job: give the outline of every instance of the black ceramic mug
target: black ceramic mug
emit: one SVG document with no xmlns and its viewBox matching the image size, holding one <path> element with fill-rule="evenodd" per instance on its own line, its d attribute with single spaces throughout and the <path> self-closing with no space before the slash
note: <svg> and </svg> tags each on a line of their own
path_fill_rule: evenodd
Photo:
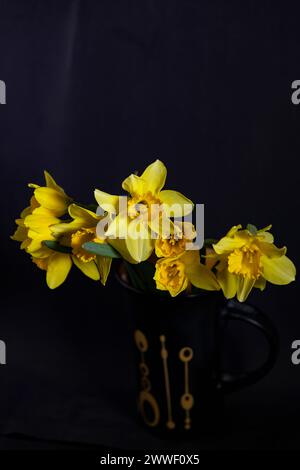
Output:
<svg viewBox="0 0 300 470">
<path fill-rule="evenodd" d="M 204 292 L 200 295 L 180 296 L 173 298 L 156 294 L 147 294 L 139 292 L 119 279 L 124 288 L 125 301 L 132 314 L 133 322 L 133 337 L 136 356 L 138 383 L 138 408 L 140 416 L 145 424 L 151 428 L 168 435 L 190 434 L 194 431 L 200 432 L 214 426 L 222 413 L 224 395 L 256 382 L 268 373 L 275 363 L 278 351 L 278 339 L 276 331 L 270 320 L 255 307 L 232 300 L 225 302 L 220 293 Z M 230 320 L 238 320 L 257 328 L 266 337 L 268 344 L 268 359 L 254 371 L 246 372 L 236 376 L 222 370 L 223 346 L 226 326 Z"/>
</svg>

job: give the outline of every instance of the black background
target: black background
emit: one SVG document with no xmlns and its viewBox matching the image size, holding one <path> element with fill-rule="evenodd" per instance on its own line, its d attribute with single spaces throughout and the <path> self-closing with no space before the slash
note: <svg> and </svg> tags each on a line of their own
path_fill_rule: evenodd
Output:
<svg viewBox="0 0 300 470">
<path fill-rule="evenodd" d="M 253 223 L 259 227 L 272 223 L 277 245 L 288 245 L 288 255 L 299 265 L 299 202 L 300 108 L 291 103 L 291 82 L 300 78 L 299 9 L 292 3 L 268 1 L 247 2 L 212 0 L 166 0 L 32 1 L 0 0 L 0 78 L 7 84 L 7 104 L 0 107 L 1 273 L 0 337 L 7 343 L 7 366 L 0 366 L 0 431 L 5 434 L 15 433 L 47 440 L 58 440 L 125 448 L 163 448 L 164 444 L 140 429 L 134 419 L 135 404 L 133 373 L 130 352 L 130 335 L 125 306 L 120 301 L 120 290 L 112 276 L 106 290 L 85 278 L 74 268 L 66 283 L 54 292 L 45 286 L 44 276 L 8 237 L 14 232 L 14 219 L 27 204 L 31 192 L 26 186 L 28 182 L 43 183 L 42 170 L 47 169 L 72 197 L 92 203 L 94 188 L 118 194 L 121 181 L 135 170 L 141 170 L 158 157 L 168 166 L 167 188 L 180 190 L 195 202 L 205 203 L 205 236 L 219 238 L 231 225 Z M 277 365 L 262 382 L 230 397 L 227 402 L 225 431 L 193 444 L 199 449 L 272 448 L 298 448 L 300 440 L 300 368 L 291 364 L 291 342 L 300 337 L 298 281 L 287 287 L 268 286 L 265 292 L 251 295 L 251 302 L 259 306 L 272 318 L 280 333 L 281 351 Z M 244 331 L 236 331 L 253 355 L 260 355 L 264 345 Z M 2 447 L 9 446 L 4 438 Z"/>
</svg>

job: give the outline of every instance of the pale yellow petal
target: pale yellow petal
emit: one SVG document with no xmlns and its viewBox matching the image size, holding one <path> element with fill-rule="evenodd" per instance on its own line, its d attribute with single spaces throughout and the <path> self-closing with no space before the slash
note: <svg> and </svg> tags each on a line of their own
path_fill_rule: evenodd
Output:
<svg viewBox="0 0 300 470">
<path fill-rule="evenodd" d="M 215 244 L 212 245 L 214 250 L 218 254 L 228 253 L 238 248 L 242 247 L 245 243 L 245 241 L 241 238 L 234 237 L 234 238 L 225 236 L 227 237 L 224 237 Z"/>
<path fill-rule="evenodd" d="M 261 230 L 257 232 L 257 237 L 258 239 L 264 241 L 262 242 L 271 243 L 271 245 L 274 241 L 274 238 L 272 234 L 269 232 Z"/>
<path fill-rule="evenodd" d="M 188 278 L 193 285 L 198 288 L 206 290 L 219 290 L 220 286 L 217 281 L 215 274 L 210 270 L 204 264 L 200 263 L 199 251 L 193 250 L 189 250 L 180 257 L 180 260 L 184 262 L 185 266 L 185 271 Z"/>
<path fill-rule="evenodd" d="M 227 299 L 233 298 L 236 295 L 237 291 L 238 281 L 238 277 L 234 274 L 230 273 L 226 267 L 225 268 L 217 271 L 217 279 L 220 285 L 224 295 Z"/>
<path fill-rule="evenodd" d="M 234 226 L 227 232 L 226 237 L 233 237 L 235 233 L 241 229 L 243 225 L 239 224 L 235 226 Z"/>
<path fill-rule="evenodd" d="M 126 244 L 126 240 L 117 238 L 118 239 L 109 239 L 109 243 L 122 257 L 123 258 L 130 263 L 135 264 L 137 264 L 137 261 L 133 259 L 133 258 L 129 252 Z"/>
<path fill-rule="evenodd" d="M 159 193 L 165 184 L 167 174 L 167 170 L 164 164 L 160 160 L 156 160 L 156 161 L 148 166 L 140 177 L 145 181 L 147 187 L 147 191 L 149 191 L 154 195 Z"/>
<path fill-rule="evenodd" d="M 78 219 L 72 221 L 68 223 L 62 223 L 51 225 L 50 230 L 52 234 L 56 237 L 60 236 L 61 235 L 73 232 L 78 230 L 83 227 L 82 222 L 82 220 Z"/>
<path fill-rule="evenodd" d="M 291 260 L 286 256 L 270 258 L 266 256 L 261 256 L 261 263 L 263 267 L 263 275 L 266 280 L 274 284 L 279 285 L 285 285 L 295 280 L 296 272 L 295 266 Z"/>
<path fill-rule="evenodd" d="M 85 275 L 91 279 L 96 281 L 100 279 L 100 275 L 97 267 L 94 261 L 84 262 L 80 260 L 75 256 L 71 256 L 74 263 Z"/>
<path fill-rule="evenodd" d="M 263 241 L 259 241 L 258 243 L 259 247 L 263 254 L 270 258 L 279 257 L 285 256 L 287 249 L 286 247 L 281 248 L 277 248 L 274 244 L 267 242 Z"/>
<path fill-rule="evenodd" d="M 145 181 L 140 177 L 134 174 L 132 174 L 124 180 L 122 184 L 122 188 L 131 195 L 134 196 L 143 196 L 146 192 L 148 189 Z"/>
<path fill-rule="evenodd" d="M 69 255 L 60 253 L 54 253 L 49 259 L 46 278 L 47 284 L 50 289 L 55 289 L 63 283 L 67 277 L 72 265 L 71 257 Z"/>
<path fill-rule="evenodd" d="M 255 283 L 255 280 L 247 277 L 238 276 L 237 295 L 237 297 L 240 302 L 244 302 L 247 298 L 251 291 Z"/>
<path fill-rule="evenodd" d="M 129 253 L 132 258 L 137 262 L 141 262 L 147 260 L 150 256 L 154 248 L 154 240 L 152 240 L 150 235 L 150 231 L 145 225 L 143 221 L 138 223 L 134 220 L 129 223 L 128 228 L 128 234 L 125 240 L 126 246 Z"/>
<path fill-rule="evenodd" d="M 254 286 L 255 288 L 259 288 L 261 291 L 265 290 L 266 286 L 266 279 L 264 277 L 260 276 L 255 282 Z"/>
<path fill-rule="evenodd" d="M 111 195 L 105 192 L 95 189 L 94 194 L 96 200 L 99 206 L 105 211 L 111 213 L 115 213 L 115 215 L 118 211 L 119 205 L 119 196 L 113 195 Z"/>
<path fill-rule="evenodd" d="M 190 200 L 180 193 L 176 191 L 170 190 L 164 190 L 159 193 L 159 198 L 163 205 L 163 208 L 166 213 L 173 217 L 182 217 L 187 215 L 192 212 L 194 206 L 191 200 Z"/>
<path fill-rule="evenodd" d="M 105 286 L 108 276 L 110 272 L 112 262 L 112 258 L 103 256 L 97 256 L 96 261 L 100 275 L 100 279 L 101 283 Z"/>
<path fill-rule="evenodd" d="M 74 219 L 78 218 L 83 220 L 85 225 L 82 227 L 89 228 L 95 226 L 100 218 L 97 214 L 87 209 L 75 204 L 71 204 L 68 208 L 68 211 L 71 217 Z"/>
</svg>

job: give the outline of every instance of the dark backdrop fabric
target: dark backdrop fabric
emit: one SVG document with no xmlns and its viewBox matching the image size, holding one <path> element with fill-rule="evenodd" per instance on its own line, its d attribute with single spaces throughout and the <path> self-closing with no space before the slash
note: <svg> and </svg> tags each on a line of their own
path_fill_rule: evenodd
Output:
<svg viewBox="0 0 300 470">
<path fill-rule="evenodd" d="M 71 196 L 85 202 L 92 202 L 94 187 L 118 194 L 121 181 L 133 171 L 140 170 L 159 157 L 169 169 L 167 187 L 178 189 L 196 202 L 205 203 L 205 237 L 221 237 L 231 225 L 253 223 L 260 227 L 272 223 L 278 246 L 287 245 L 289 255 L 299 266 L 299 134 L 300 108 L 291 104 L 291 82 L 300 78 L 299 9 L 296 4 L 266 0 L 262 2 L 175 0 L 64 0 L 42 1 L 0 0 L 0 77 L 7 85 L 7 104 L 0 107 L 1 295 L 0 338 L 7 343 L 7 366 L 0 366 L 0 432 L 19 433 L 39 438 L 93 443 L 126 448 L 164 447 L 164 443 L 153 438 L 135 423 L 134 374 L 131 355 L 130 327 L 125 305 L 120 302 L 120 290 L 112 276 L 105 290 L 73 270 L 66 283 L 54 292 L 45 287 L 44 276 L 8 237 L 14 232 L 14 219 L 27 204 L 30 192 L 27 182 L 42 183 L 42 171 L 47 168 Z M 196 442 L 197 448 L 263 448 L 298 447 L 300 411 L 300 369 L 291 364 L 291 342 L 300 337 L 299 290 L 298 282 L 286 287 L 269 286 L 264 294 L 254 293 L 250 300 L 268 313 L 280 332 L 281 352 L 275 369 L 260 383 L 229 398 L 227 402 L 226 433 Z M 245 348 L 260 354 L 264 348 L 257 339 L 239 330 Z"/>
</svg>

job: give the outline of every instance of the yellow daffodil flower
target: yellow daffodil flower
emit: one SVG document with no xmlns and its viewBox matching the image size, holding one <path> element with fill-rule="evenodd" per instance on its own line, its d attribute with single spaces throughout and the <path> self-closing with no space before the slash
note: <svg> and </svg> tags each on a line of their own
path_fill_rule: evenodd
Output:
<svg viewBox="0 0 300 470">
<path fill-rule="evenodd" d="M 214 254 L 208 254 L 207 260 L 211 266 L 213 259 L 216 263 L 216 276 L 226 298 L 233 298 L 236 294 L 238 299 L 241 303 L 246 300 L 252 288 L 256 287 L 264 290 L 266 285 L 266 281 L 279 285 L 284 285 L 294 281 L 296 272 L 295 266 L 292 262 L 286 255 L 287 247 L 277 248 L 273 243 L 274 239 L 270 231 L 271 225 L 257 231 L 243 230 L 241 224 L 231 228 L 227 235 L 213 245 Z"/>
<path fill-rule="evenodd" d="M 28 186 L 34 189 L 34 194 L 31 198 L 30 205 L 23 210 L 20 216 L 16 221 L 18 228 L 11 238 L 21 242 L 21 249 L 25 249 L 29 253 L 40 258 L 49 256 L 49 250 L 41 244 L 45 240 L 54 240 L 49 227 L 60 222 L 59 215 L 63 215 L 66 211 L 68 205 L 71 200 L 65 193 L 63 189 L 58 185 L 50 174 L 44 171 L 46 187 L 41 187 L 32 183 Z"/>
<path fill-rule="evenodd" d="M 21 249 L 25 249 L 27 253 L 31 255 L 33 261 L 39 268 L 47 271 L 46 280 L 48 285 L 52 290 L 64 282 L 71 268 L 73 262 L 85 275 L 94 280 L 101 280 L 102 284 L 105 284 L 109 273 L 111 262 L 110 258 L 93 255 L 82 249 L 81 245 L 87 241 L 103 242 L 96 237 L 96 226 L 99 220 L 98 216 L 92 212 L 70 203 L 71 199 L 67 196 L 62 188 L 58 186 L 50 174 L 45 172 L 46 187 L 41 187 L 35 184 L 28 185 L 35 190 L 29 206 L 23 210 L 16 222 L 18 226 L 16 231 L 11 238 L 21 243 Z M 61 240 L 63 245 L 72 247 L 72 255 L 53 251 L 43 244 L 45 240 L 50 241 Z M 62 222 L 59 217 L 65 214 L 68 210 L 71 217 L 71 223 Z"/>
<path fill-rule="evenodd" d="M 196 231 L 193 225 L 188 222 L 174 221 L 173 226 L 174 227 L 171 234 L 168 238 L 160 238 L 155 241 L 155 253 L 158 258 L 165 257 L 174 257 L 178 256 L 183 253 L 186 249 L 186 243 L 192 241 L 196 236 Z"/>
<path fill-rule="evenodd" d="M 95 189 L 95 197 L 99 205 L 103 210 L 117 214 L 109 226 L 106 235 L 110 238 L 110 242 L 122 255 L 126 259 L 132 262 L 140 262 L 148 259 L 154 248 L 155 239 L 151 235 L 151 231 L 160 234 L 161 227 L 171 225 L 169 217 L 181 217 L 189 214 L 193 208 L 192 202 L 180 193 L 172 190 L 162 190 L 165 184 L 167 173 L 165 165 L 161 161 L 157 160 L 147 167 L 141 176 L 132 174 L 122 182 L 122 187 L 129 195 L 126 207 L 124 211 L 119 211 L 119 197 L 114 195 L 110 195 L 99 190 Z"/>
<path fill-rule="evenodd" d="M 69 214 L 73 220 L 68 223 L 61 223 L 56 225 L 52 225 L 50 229 L 53 236 L 64 244 L 72 248 L 72 259 L 75 265 L 87 276 L 94 280 L 100 280 L 103 285 L 105 285 L 109 274 L 112 260 L 108 257 L 95 255 L 85 250 L 82 245 L 87 242 L 105 243 L 106 241 L 97 237 L 96 230 L 97 225 L 102 217 L 89 210 L 72 203 L 68 209 Z"/>
<path fill-rule="evenodd" d="M 194 250 L 190 250 L 177 257 L 169 258 L 162 258 L 157 261 L 156 266 L 156 271 L 154 277 L 157 289 L 167 291 L 174 297 L 186 290 L 192 285 L 198 288 L 208 290 L 219 290 L 220 287 L 213 272 L 208 269 L 204 264 L 200 263 L 200 258 L 199 251 Z"/>
</svg>

